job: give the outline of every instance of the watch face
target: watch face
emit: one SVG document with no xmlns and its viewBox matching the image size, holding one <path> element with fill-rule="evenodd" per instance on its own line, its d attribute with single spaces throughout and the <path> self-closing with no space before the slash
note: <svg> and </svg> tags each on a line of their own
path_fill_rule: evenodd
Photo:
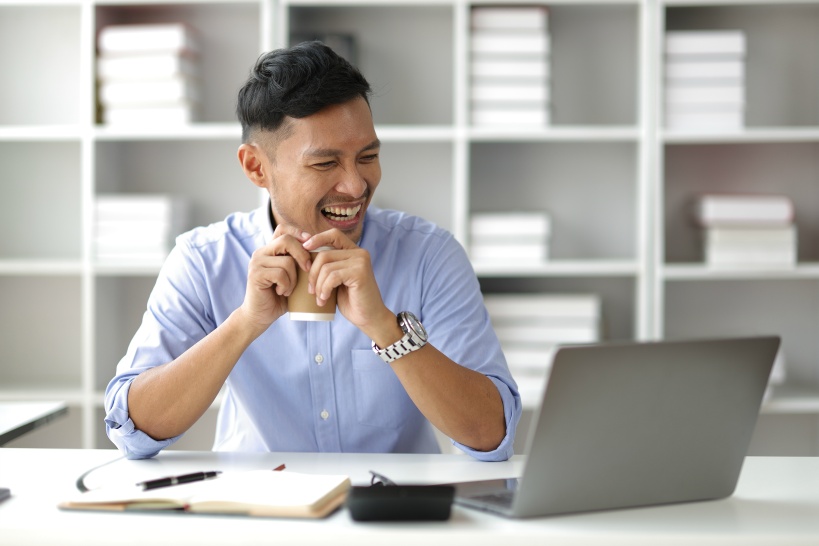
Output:
<svg viewBox="0 0 819 546">
<path fill-rule="evenodd" d="M 403 317 L 406 321 L 408 323 L 408 327 L 413 331 L 423 340 L 427 340 L 427 333 L 425 329 L 415 315 L 409 312 L 404 312 Z"/>
</svg>

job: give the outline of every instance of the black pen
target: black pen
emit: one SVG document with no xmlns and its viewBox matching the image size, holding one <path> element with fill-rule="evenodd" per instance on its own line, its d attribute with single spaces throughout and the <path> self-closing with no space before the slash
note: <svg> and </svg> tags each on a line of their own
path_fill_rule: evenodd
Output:
<svg viewBox="0 0 819 546">
<path fill-rule="evenodd" d="M 198 472 L 177 476 L 166 477 L 137 483 L 136 486 L 141 486 L 144 491 L 181 484 L 205 480 L 215 478 L 222 471 L 209 471 L 205 472 Z"/>
</svg>

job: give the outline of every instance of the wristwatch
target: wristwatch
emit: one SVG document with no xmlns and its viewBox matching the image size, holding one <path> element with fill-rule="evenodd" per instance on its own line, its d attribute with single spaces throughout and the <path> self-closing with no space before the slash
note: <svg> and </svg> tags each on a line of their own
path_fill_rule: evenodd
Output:
<svg viewBox="0 0 819 546">
<path fill-rule="evenodd" d="M 426 330 L 415 315 L 408 311 L 404 311 L 397 314 L 397 321 L 405 335 L 400 339 L 386 348 L 382 349 L 372 340 L 372 349 L 384 362 L 388 364 L 409 353 L 417 350 L 424 346 L 428 340 L 428 336 Z"/>
</svg>

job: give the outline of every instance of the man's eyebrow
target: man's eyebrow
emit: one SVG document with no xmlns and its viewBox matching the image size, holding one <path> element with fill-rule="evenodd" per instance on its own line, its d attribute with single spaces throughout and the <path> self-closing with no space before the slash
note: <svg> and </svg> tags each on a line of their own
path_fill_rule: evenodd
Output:
<svg viewBox="0 0 819 546">
<path fill-rule="evenodd" d="M 305 156 L 314 157 L 334 157 L 342 154 L 342 151 L 338 149 L 324 148 L 315 148 L 309 149 L 304 153 Z M 359 153 L 380 148 L 381 144 L 379 139 L 377 138 L 360 150 Z"/>
</svg>

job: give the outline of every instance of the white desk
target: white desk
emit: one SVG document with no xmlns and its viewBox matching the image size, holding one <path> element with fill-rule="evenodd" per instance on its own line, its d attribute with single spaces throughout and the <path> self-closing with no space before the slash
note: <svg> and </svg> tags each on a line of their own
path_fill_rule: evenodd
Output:
<svg viewBox="0 0 819 546">
<path fill-rule="evenodd" d="M 126 545 L 165 544 L 230 545 L 271 544 L 428 546 L 471 545 L 514 546 L 571 544 L 576 545 L 689 545 L 761 544 L 770 545 L 819 544 L 819 458 L 747 458 L 736 495 L 725 500 L 515 521 L 454 506 L 450 521 L 430 523 L 356 523 L 343 508 L 325 520 L 291 520 L 181 514 L 136 514 L 58 511 L 56 504 L 74 494 L 76 478 L 87 469 L 120 456 L 113 450 L 65 450 L 1 449 L 0 454 L 0 482 L 11 488 L 12 498 L 0 504 L 0 542 L 4 545 Z M 168 451 L 151 460 L 135 461 L 120 460 L 91 474 L 86 481 L 90 487 L 111 480 L 133 481 L 194 470 L 271 468 L 285 462 L 289 470 L 307 472 L 345 472 L 357 485 L 368 483 L 371 468 L 401 483 L 429 483 L 519 475 L 522 459 L 499 463 L 481 463 L 460 455 L 285 454 L 250 454 Z"/>
<path fill-rule="evenodd" d="M 40 402 L 9 401 L 0 403 L 0 446 L 26 433 L 50 422 L 54 419 L 67 413 L 67 405 L 63 402 Z"/>
</svg>

